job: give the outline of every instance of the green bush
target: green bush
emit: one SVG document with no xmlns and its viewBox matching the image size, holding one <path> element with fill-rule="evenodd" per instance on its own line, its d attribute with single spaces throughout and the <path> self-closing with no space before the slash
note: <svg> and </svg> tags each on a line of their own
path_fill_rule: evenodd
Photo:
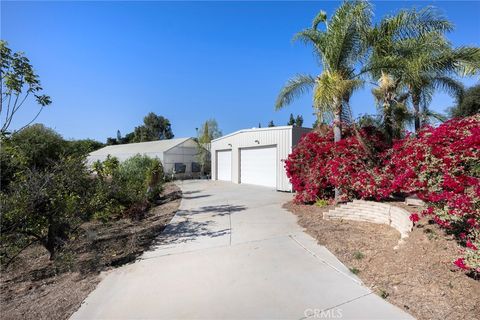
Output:
<svg viewBox="0 0 480 320">
<path fill-rule="evenodd" d="M 122 215 L 137 219 L 153 203 L 157 200 L 162 189 L 164 178 L 163 168 L 161 162 L 157 159 L 153 159 L 146 156 L 137 155 L 121 163 L 114 157 L 109 157 L 103 162 L 98 161 L 94 165 L 94 169 L 97 173 L 97 179 L 95 179 L 95 190 L 92 195 L 91 202 L 93 218 L 103 221 L 120 217 Z"/>
<path fill-rule="evenodd" d="M 30 168 L 43 169 L 49 167 L 54 166 L 56 162 L 66 154 L 67 144 L 60 134 L 51 129 L 46 127 L 42 124 L 35 124 L 15 133 L 11 137 L 11 143 L 18 151 L 22 153 L 25 158 L 25 165 Z"/>
<path fill-rule="evenodd" d="M 29 168 L 17 176 L 11 183 L 6 193 L 2 193 L 1 199 L 2 211 L 1 228 L 2 248 L 1 255 L 2 263 L 9 259 L 27 243 L 35 241 L 40 243 L 50 252 L 50 258 L 54 259 L 57 249 L 67 241 L 72 230 L 88 217 L 89 203 L 89 192 L 91 185 L 83 158 L 73 157 L 65 157 L 58 160 L 49 170 L 45 169 Z"/>
</svg>

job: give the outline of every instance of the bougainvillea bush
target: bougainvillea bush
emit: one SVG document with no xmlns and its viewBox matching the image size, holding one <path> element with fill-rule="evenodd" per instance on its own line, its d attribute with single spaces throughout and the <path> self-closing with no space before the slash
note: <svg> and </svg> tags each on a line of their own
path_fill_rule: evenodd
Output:
<svg viewBox="0 0 480 320">
<path fill-rule="evenodd" d="M 425 127 L 416 135 L 409 135 L 405 139 L 396 142 L 385 158 L 387 175 L 394 177 L 391 190 L 408 194 L 415 193 L 429 205 L 421 214 L 431 216 L 432 220 L 456 236 L 464 246 L 464 257 L 459 259 L 454 263 L 459 267 L 480 274 L 480 254 L 478 250 L 480 244 L 480 115 L 467 118 L 451 120 L 435 128 L 429 126 Z M 418 221 L 419 216 L 415 214 L 410 217 L 413 222 Z"/>
<path fill-rule="evenodd" d="M 456 236 L 463 246 L 464 255 L 454 262 L 459 267 L 470 271 L 478 276 L 480 271 L 480 115 L 467 118 L 451 120 L 437 127 L 426 126 L 416 135 L 410 134 L 405 138 L 396 142 L 389 148 L 384 142 L 383 136 L 373 128 L 363 128 L 356 134 L 349 128 L 343 131 L 343 139 L 337 143 L 333 142 L 332 130 L 315 131 L 304 136 L 285 163 L 286 170 L 296 194 L 295 202 L 311 203 L 320 198 L 333 198 L 333 189 L 337 188 L 342 191 L 342 201 L 357 198 L 380 200 L 389 198 L 393 194 L 409 195 L 416 194 L 428 204 L 427 209 L 420 214 L 431 216 L 431 220 L 443 227 Z M 413 214 L 410 219 L 415 222 L 419 219 L 419 214 Z"/>
<path fill-rule="evenodd" d="M 380 170 L 381 156 L 387 148 L 384 137 L 379 131 L 372 127 L 361 128 L 359 132 L 360 140 L 351 128 L 347 127 L 342 132 L 344 138 L 336 144 L 333 140 L 333 133 L 331 129 L 316 131 L 306 134 L 290 155 L 285 164 L 287 174 L 296 193 L 295 202 L 308 203 L 314 202 L 318 199 L 332 198 L 334 194 L 334 188 L 338 188 L 341 192 L 342 200 L 349 200 L 355 198 L 374 198 L 379 200 L 389 195 L 384 192 L 389 190 L 390 182 Z"/>
</svg>

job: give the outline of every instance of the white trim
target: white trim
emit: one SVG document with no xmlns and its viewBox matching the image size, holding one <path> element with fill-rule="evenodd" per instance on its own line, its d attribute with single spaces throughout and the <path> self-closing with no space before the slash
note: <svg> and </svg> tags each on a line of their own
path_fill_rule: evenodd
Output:
<svg viewBox="0 0 480 320">
<path fill-rule="evenodd" d="M 214 142 L 219 141 L 225 138 L 233 136 L 239 134 L 249 132 L 261 131 L 280 130 L 286 130 L 294 128 L 298 128 L 294 126 L 276 126 L 274 127 L 257 128 L 245 129 L 239 130 L 234 132 L 215 139 L 211 141 Z M 303 127 L 297 127 L 300 128 L 305 128 Z M 304 129 L 308 129 L 310 128 L 306 128 Z"/>
</svg>

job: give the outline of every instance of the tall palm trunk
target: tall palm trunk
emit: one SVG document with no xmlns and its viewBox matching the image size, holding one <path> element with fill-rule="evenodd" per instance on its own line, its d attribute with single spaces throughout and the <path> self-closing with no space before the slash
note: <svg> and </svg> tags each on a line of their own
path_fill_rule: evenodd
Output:
<svg viewBox="0 0 480 320">
<path fill-rule="evenodd" d="M 341 132 L 341 128 L 342 122 L 341 124 L 342 105 L 341 100 L 336 98 L 335 100 L 334 98 L 334 119 L 333 126 L 334 138 L 334 142 L 338 142 L 341 140 L 342 136 Z"/>
<path fill-rule="evenodd" d="M 334 138 L 334 142 L 338 142 L 341 140 L 342 136 L 341 130 L 342 126 L 341 118 L 342 110 L 342 103 L 340 99 L 334 99 L 334 117 L 333 126 Z M 338 187 L 334 189 L 335 196 L 335 200 L 337 203 L 341 195 L 341 191 Z"/>
<path fill-rule="evenodd" d="M 412 93 L 412 103 L 414 111 L 414 122 L 415 132 L 417 132 L 419 131 L 421 127 L 420 114 L 420 98 L 418 94 L 416 93 Z"/>
<path fill-rule="evenodd" d="M 387 93 L 385 96 L 383 105 L 384 121 L 384 127 L 387 138 L 389 144 L 391 144 L 394 135 L 393 130 L 393 125 L 392 112 L 393 102 L 391 98 L 391 94 Z"/>
</svg>

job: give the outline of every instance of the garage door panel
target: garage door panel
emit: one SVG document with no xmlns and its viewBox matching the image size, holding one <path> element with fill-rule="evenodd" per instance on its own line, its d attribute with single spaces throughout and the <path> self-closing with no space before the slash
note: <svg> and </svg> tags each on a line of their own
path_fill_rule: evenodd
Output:
<svg viewBox="0 0 480 320">
<path fill-rule="evenodd" d="M 217 180 L 230 181 L 232 180 L 231 175 L 232 169 L 231 171 L 232 159 L 232 154 L 231 150 L 226 150 L 224 151 L 217 151 Z"/>
<path fill-rule="evenodd" d="M 263 148 L 241 149 L 240 164 L 240 169 L 241 183 L 265 186 L 275 188 L 276 186 L 276 174 L 277 154 L 276 147 L 267 147 Z"/>
</svg>

